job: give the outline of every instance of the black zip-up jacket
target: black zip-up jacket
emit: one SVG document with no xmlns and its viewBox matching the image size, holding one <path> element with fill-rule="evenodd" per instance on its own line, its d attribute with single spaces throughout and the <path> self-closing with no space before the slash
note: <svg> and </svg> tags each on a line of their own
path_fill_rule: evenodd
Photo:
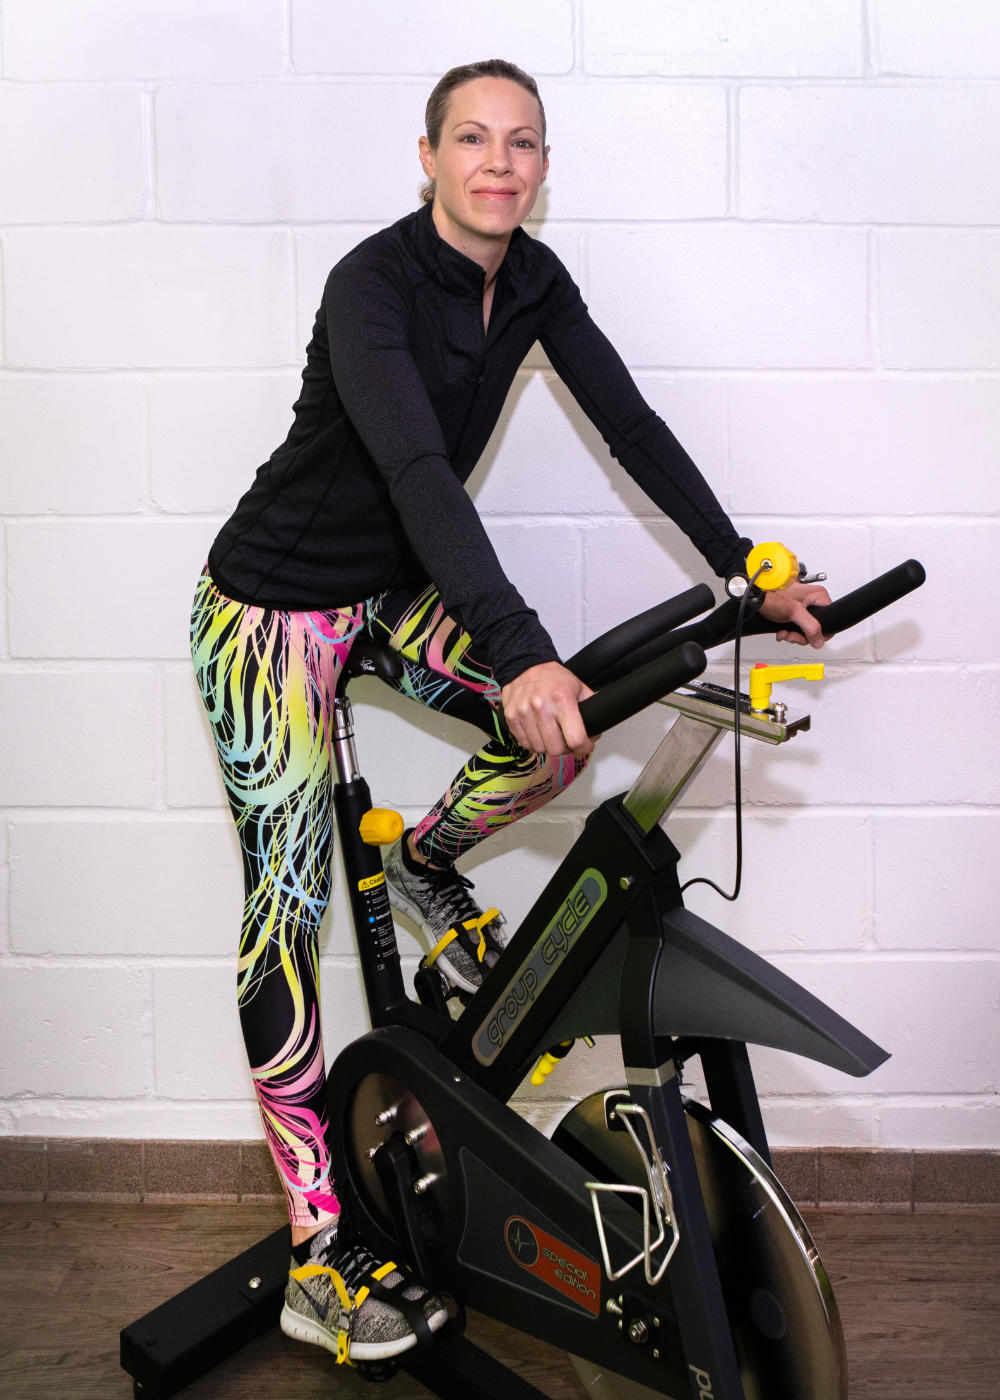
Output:
<svg viewBox="0 0 1000 1400">
<path fill-rule="evenodd" d="M 536 339 L 616 458 L 659 507 L 681 527 L 719 575 L 742 571 L 749 542 L 740 539 L 692 460 L 641 396 L 620 357 L 591 319 L 574 282 L 550 248 L 516 230 L 497 277 L 488 331 L 483 326 L 484 271 L 440 238 L 428 205 L 361 243 L 334 267 L 328 278 L 309 346 L 293 426 L 218 535 L 208 558 L 212 577 L 223 592 L 240 601 L 282 609 L 309 610 L 346 606 L 398 586 L 436 585 L 446 609 L 469 631 L 502 686 L 528 667 L 557 657 L 549 635 L 502 570 L 464 485 L 492 433 L 518 367 Z"/>
</svg>

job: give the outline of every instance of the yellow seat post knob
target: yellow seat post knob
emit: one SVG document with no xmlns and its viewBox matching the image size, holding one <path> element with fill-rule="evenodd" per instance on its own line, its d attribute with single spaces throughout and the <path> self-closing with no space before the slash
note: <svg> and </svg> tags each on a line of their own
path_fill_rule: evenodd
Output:
<svg viewBox="0 0 1000 1400">
<path fill-rule="evenodd" d="M 755 712 L 765 712 L 771 707 L 771 689 L 774 682 L 792 679 L 818 680 L 822 678 L 824 673 L 824 663 L 813 663 L 781 665 L 770 665 L 766 663 L 758 663 L 750 670 L 749 687 L 750 708 Z"/>
<path fill-rule="evenodd" d="M 754 581 L 754 586 L 763 591 L 770 591 L 782 588 L 799 577 L 799 562 L 796 556 L 782 544 L 778 542 L 767 542 L 756 545 L 748 554 L 746 564 L 747 576 Z"/>
<path fill-rule="evenodd" d="M 371 808 L 363 816 L 359 825 L 359 832 L 364 843 L 368 845 L 385 845 L 392 844 L 400 838 L 404 829 L 404 823 L 401 815 L 391 809 Z"/>
</svg>

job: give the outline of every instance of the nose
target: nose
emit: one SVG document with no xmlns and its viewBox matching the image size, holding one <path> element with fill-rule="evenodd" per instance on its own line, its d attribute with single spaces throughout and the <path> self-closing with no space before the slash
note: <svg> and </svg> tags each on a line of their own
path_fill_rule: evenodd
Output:
<svg viewBox="0 0 1000 1400">
<path fill-rule="evenodd" d="M 491 144 L 485 155 L 483 166 L 484 171 L 493 174 L 508 172 L 511 168 L 511 163 L 504 143 L 498 141 Z"/>
</svg>

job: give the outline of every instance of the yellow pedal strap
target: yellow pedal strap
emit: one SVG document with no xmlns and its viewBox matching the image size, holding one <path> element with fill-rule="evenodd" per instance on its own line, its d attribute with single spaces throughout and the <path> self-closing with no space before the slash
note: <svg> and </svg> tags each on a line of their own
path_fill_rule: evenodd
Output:
<svg viewBox="0 0 1000 1400">
<path fill-rule="evenodd" d="M 380 1282 L 398 1267 L 393 1261 L 389 1261 L 373 1271 L 370 1276 L 376 1281 Z M 355 1295 L 354 1302 L 355 1309 L 359 1308 L 368 1297 L 370 1293 L 369 1287 L 364 1284 Z"/>
<path fill-rule="evenodd" d="M 499 917 L 499 909 L 491 908 L 476 918 L 466 920 L 460 925 L 452 925 L 427 955 L 424 962 L 427 967 L 432 966 L 442 952 L 464 931 L 479 935 L 475 956 L 481 963 L 487 950 L 484 928 Z"/>
<path fill-rule="evenodd" d="M 339 1272 L 330 1266 L 316 1263 L 307 1263 L 292 1271 L 291 1276 L 300 1283 L 309 1278 L 326 1275 L 330 1278 L 340 1304 L 340 1315 L 338 1320 L 336 1361 L 338 1365 L 346 1363 L 351 1364 L 349 1356 L 351 1314 L 358 1305 L 357 1300 L 352 1298 Z"/>
<path fill-rule="evenodd" d="M 438 957 L 451 942 L 458 937 L 459 930 L 453 926 L 442 937 L 426 957 L 425 962 L 426 966 L 431 967 Z"/>
<path fill-rule="evenodd" d="M 495 908 L 490 908 L 477 918 L 465 921 L 462 927 L 467 931 L 478 933 L 479 938 L 476 955 L 478 961 L 482 962 L 487 950 L 484 928 L 495 919 L 499 917 L 499 910 Z"/>
</svg>

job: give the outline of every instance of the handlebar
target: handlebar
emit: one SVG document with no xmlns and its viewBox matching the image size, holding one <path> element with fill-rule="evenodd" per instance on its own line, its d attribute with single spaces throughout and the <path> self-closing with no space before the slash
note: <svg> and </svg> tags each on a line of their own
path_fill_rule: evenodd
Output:
<svg viewBox="0 0 1000 1400">
<path fill-rule="evenodd" d="M 692 641 L 688 641 L 648 661 L 628 674 L 609 684 L 580 704 L 580 713 L 588 734 L 594 736 L 620 723 L 653 703 L 667 693 L 692 680 L 704 670 L 707 660 L 703 648 Z"/>
<path fill-rule="evenodd" d="M 923 566 L 916 559 L 910 559 L 827 605 L 816 605 L 808 609 L 820 623 L 825 636 L 832 636 L 868 618 L 923 584 L 926 576 Z M 706 650 L 735 639 L 740 604 L 734 600 L 727 600 L 708 615 L 691 624 L 660 635 L 628 654 L 616 650 L 614 661 L 602 672 L 601 680 L 606 682 L 645 664 L 654 657 L 670 651 L 690 641 Z M 754 612 L 744 616 L 743 635 L 773 634 L 779 630 L 800 631 L 787 623 L 776 624 Z M 616 630 L 605 637 L 614 637 Z"/>
<path fill-rule="evenodd" d="M 922 565 L 915 559 L 910 559 L 827 605 L 817 605 L 807 610 L 820 622 L 824 635 L 831 636 L 864 620 L 923 584 L 926 574 Z M 761 618 L 758 614 L 752 627 L 745 628 L 747 632 L 774 632 L 780 629 L 778 625 Z M 798 627 L 790 627 L 786 629 L 800 631 Z M 781 624 L 783 631 L 788 624 Z"/>
<path fill-rule="evenodd" d="M 573 655 L 565 664 L 577 677 L 593 687 L 612 678 L 612 674 L 625 674 L 624 662 L 632 670 L 632 658 L 639 649 L 694 618 L 714 605 L 714 596 L 707 584 L 699 584 L 645 611 L 602 634 Z"/>
</svg>

